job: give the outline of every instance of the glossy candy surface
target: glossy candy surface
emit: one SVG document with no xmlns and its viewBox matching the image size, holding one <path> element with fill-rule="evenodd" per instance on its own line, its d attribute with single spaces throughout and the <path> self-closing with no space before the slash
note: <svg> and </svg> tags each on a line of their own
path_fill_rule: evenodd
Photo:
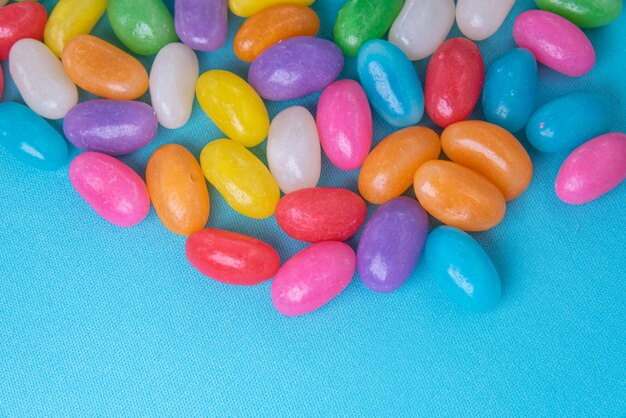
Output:
<svg viewBox="0 0 626 418">
<path fill-rule="evenodd" d="M 584 92 L 574 92 L 550 101 L 537 109 L 530 118 L 526 128 L 526 134 L 529 142 L 538 150 L 544 152 L 562 152 L 571 150 L 596 136 L 606 133 L 611 129 L 616 117 L 611 104 L 607 97 L 596 93 Z"/>
<path fill-rule="evenodd" d="M 416 126 L 402 129 L 390 135 L 381 141 L 372 151 L 366 159 L 359 174 L 358 183 L 359 192 L 369 203 L 382 204 L 404 193 L 413 183 L 414 175 L 420 165 L 429 160 L 434 160 L 438 158 L 441 151 L 439 136 L 430 128 Z"/>
<path fill-rule="evenodd" d="M 477 241 L 468 234 L 458 229 L 447 226 L 440 226 L 430 233 L 426 241 L 424 252 L 427 264 L 432 274 L 442 290 L 458 305 L 470 311 L 481 312 L 492 308 L 499 302 L 501 295 L 501 285 L 499 276 L 490 258 Z"/>
<path fill-rule="evenodd" d="M 233 232 L 210 228 L 206 228 L 198 231 L 189 236 L 186 243 L 185 250 L 189 263 L 203 274 L 221 283 L 246 286 L 255 285 L 270 279 L 276 272 L 280 266 L 280 259 L 278 253 L 269 245 L 255 238 Z"/>
<path fill-rule="evenodd" d="M 286 109 L 277 114 L 271 123 L 268 136 L 267 149 L 267 158 L 270 171 L 283 193 L 289 193 L 299 189 L 315 187 L 319 181 L 321 170 L 321 152 L 318 134 L 314 118 L 306 108 L 299 106 L 295 106 Z"/>
<path fill-rule="evenodd" d="M 226 40 L 228 28 L 228 0 L 175 0 L 175 29 L 182 42 L 186 45 L 195 50 L 204 51 L 213 51 L 218 49 L 223 45 Z"/>
<path fill-rule="evenodd" d="M 120 227 L 130 227 L 142 221 L 148 214 L 150 207 L 150 202 L 145 183 L 132 169 L 120 161 L 108 155 L 95 152 L 85 152 L 77 156 L 70 165 L 69 172 L 70 182 L 79 195 L 94 209 L 96 213 L 109 222 Z"/>
<path fill-rule="evenodd" d="M 103 15 L 106 10 L 107 4 L 107 0 L 60 0 L 54 7 L 46 24 L 43 36 L 46 44 L 57 57 L 60 57 L 65 46 L 69 40 L 78 35 L 89 33 Z"/>
<path fill-rule="evenodd" d="M 540 9 L 552 12 L 562 16 L 582 28 L 592 28 L 604 26 L 616 20 L 620 15 L 622 11 L 622 0 L 535 0 L 535 2 Z"/>
<path fill-rule="evenodd" d="M 329 159 L 334 165 L 343 170 L 353 170 L 359 168 L 369 153 L 372 141 L 372 115 L 367 96 L 358 82 L 348 79 L 337 81 L 328 86 L 322 93 L 317 104 L 316 121 L 322 148 Z"/>
<path fill-rule="evenodd" d="M 238 16 L 245 17 L 251 16 L 269 7 L 277 4 L 286 3 L 307 6 L 313 3 L 315 0 L 229 0 L 229 6 L 232 13 Z"/>
<path fill-rule="evenodd" d="M 387 41 L 373 40 L 364 44 L 359 52 L 357 60 L 357 69 L 360 81 L 374 110 L 389 124 L 395 127 L 404 127 L 416 124 L 422 119 L 424 108 L 424 96 L 420 82 L 412 63 L 400 49 Z"/>
<path fill-rule="evenodd" d="M 607 193 L 621 184 L 626 178 L 626 135 L 622 133 L 609 133 L 595 138 L 585 143 L 573 151 L 567 158 L 559 170 L 555 185 L 557 196 L 563 201 L 570 204 L 583 204 L 594 200 Z"/>
<path fill-rule="evenodd" d="M 281 313 L 288 316 L 296 316 L 306 314 L 316 310 L 329 302 L 337 296 L 348 286 L 354 275 L 356 264 L 356 257 L 354 251 L 345 243 L 333 241 L 327 241 L 318 243 L 306 248 L 295 255 L 282 266 L 276 274 L 272 283 L 271 290 L 272 301 L 276 309 Z"/>
<path fill-rule="evenodd" d="M 301 36 L 287 39 L 268 48 L 253 61 L 248 74 L 248 81 L 263 98 L 269 100 L 287 100 L 299 98 L 318 91 L 330 84 L 337 78 L 343 67 L 344 59 L 340 49 L 333 43 L 324 39 L 306 36 Z"/>
<path fill-rule="evenodd" d="M 63 127 L 65 135 L 69 141 L 79 149 L 87 151 L 95 151 L 114 156 L 123 155 L 136 151 L 151 142 L 157 132 L 158 127 L 155 112 L 148 104 L 136 101 L 110 100 L 99 99 L 83 102 L 72 108 L 65 118 Z"/>
<path fill-rule="evenodd" d="M 518 45 L 531 51 L 538 61 L 556 71 L 569 76 L 581 76 L 590 71 L 595 66 L 596 56 L 594 48 L 586 34 L 565 18 L 549 12 L 538 10 L 530 10 L 519 15 L 514 22 L 513 34 L 515 41 Z"/>
<path fill-rule="evenodd" d="M 428 215 L 416 200 L 403 196 L 391 200 L 379 207 L 364 227 L 360 240 L 357 252 L 357 270 L 361 279 L 368 289 L 381 293 L 389 293 L 401 287 L 411 275 L 419 259 L 428 231 Z"/>
<path fill-rule="evenodd" d="M 466 38 L 454 38 L 446 41 L 435 52 L 427 68 L 425 86 L 425 105 L 427 113 L 436 124 L 444 128 L 452 123 L 467 119 L 472 112 L 480 96 L 484 80 L 484 66 L 481 53 L 476 44 Z"/>
<path fill-rule="evenodd" d="M 264 140 L 268 133 L 270 123 L 268 114 L 264 103 L 255 90 L 242 78 L 230 72 L 222 70 L 210 70 L 201 75 L 196 84 L 196 95 L 203 110 L 226 136 L 248 147 L 256 146 Z"/>
<path fill-rule="evenodd" d="M 239 143 L 228 139 L 221 139 L 213 141 L 206 145 L 202 151 L 200 159 L 203 172 L 208 181 L 217 189 L 231 207 L 238 212 L 251 218 L 262 219 L 272 215 L 280 197 L 280 191 L 276 182 L 269 171 L 258 158 Z"/>
<path fill-rule="evenodd" d="M 236 33 L 233 46 L 236 56 L 243 61 L 251 62 L 266 49 L 275 44 L 286 39 L 299 36 L 316 36 L 320 23 L 317 15 L 311 8 L 295 4 L 281 3 L 262 10 L 245 21 Z"/>
<path fill-rule="evenodd" d="M 157 214 L 163 224 L 172 232 L 181 235 L 189 235 L 203 228 L 206 224 L 209 216 L 210 204 L 207 186 L 200 165 L 192 154 L 183 146 L 176 144 L 168 144 L 158 148 L 151 156 L 146 166 L 146 183 L 150 198 Z"/>
<path fill-rule="evenodd" d="M 470 169 L 453 162 L 437 160 L 438 161 L 429 161 L 420 166 L 415 174 L 414 183 L 415 194 L 422 207 L 432 216 L 444 223 L 468 231 L 482 231 L 492 228 L 503 220 L 506 209 L 506 205 L 504 197 L 497 187 L 483 176 Z"/>
<path fill-rule="evenodd" d="M 45 9 L 41 4 L 32 2 L 13 4 L 0 8 L 0 60 L 5 60 L 8 58 L 10 49 L 15 43 L 21 39 L 29 38 L 38 40 L 42 39 L 47 19 L 47 13 Z"/>
<path fill-rule="evenodd" d="M 515 0 L 458 0 L 456 8 L 456 21 L 461 31 L 466 37 L 475 41 L 482 41 L 492 36 L 501 26 L 510 11 L 515 4 Z"/>
</svg>

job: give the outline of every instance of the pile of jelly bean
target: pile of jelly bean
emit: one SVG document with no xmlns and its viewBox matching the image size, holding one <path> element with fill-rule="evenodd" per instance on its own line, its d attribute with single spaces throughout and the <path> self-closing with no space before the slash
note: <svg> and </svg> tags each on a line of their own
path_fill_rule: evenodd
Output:
<svg viewBox="0 0 626 418">
<path fill-rule="evenodd" d="M 486 71 L 477 43 L 495 34 L 512 8 L 515 0 L 348 0 L 339 11 L 334 29 L 334 42 L 316 37 L 320 22 L 309 0 L 176 0 L 174 17 L 160 0 L 60 0 L 49 16 L 37 2 L 0 4 L 0 60 L 8 59 L 11 76 L 25 104 L 0 103 L 0 143 L 17 158 L 39 169 L 54 170 L 64 166 L 69 152 L 64 138 L 43 119 L 62 119 L 66 139 L 83 152 L 68 167 L 73 188 L 103 219 L 122 227 L 131 227 L 147 217 L 151 204 L 167 230 L 187 237 L 186 256 L 195 269 L 220 282 L 237 285 L 254 285 L 273 278 L 270 296 L 279 313 L 299 316 L 321 307 L 343 291 L 357 272 L 366 287 L 381 294 L 396 290 L 410 277 L 422 252 L 435 279 L 452 299 L 468 310 L 481 311 L 496 305 L 501 295 L 500 278 L 487 254 L 467 232 L 493 229 L 505 216 L 506 202 L 518 197 L 529 186 L 534 168 L 524 147 L 512 133 L 525 129 L 530 144 L 543 153 L 570 152 L 555 180 L 558 198 L 573 205 L 589 202 L 617 187 L 626 178 L 626 134 L 610 132 L 616 116 L 605 96 L 591 92 L 570 93 L 535 109 L 538 62 L 570 77 L 581 76 L 595 67 L 595 50 L 582 29 L 607 25 L 621 15 L 622 0 L 535 0 L 541 10 L 525 11 L 515 19 L 513 35 L 518 47 L 499 57 Z M 206 179 L 236 212 L 258 220 L 274 215 L 279 227 L 290 237 L 312 244 L 283 264 L 274 248 L 250 236 L 207 227 L 210 205 Z M 145 180 L 115 157 L 130 153 L 152 142 L 160 125 L 174 130 L 188 123 L 196 97 L 204 112 L 228 138 L 211 141 L 202 150 L 199 161 L 180 144 L 167 144 L 154 151 L 147 164 Z M 228 71 L 213 70 L 200 74 L 196 51 L 208 53 L 222 47 L 228 35 L 228 11 L 247 18 L 234 37 L 234 54 L 251 65 L 246 80 Z M 333 165 L 344 170 L 359 170 L 358 194 L 345 189 L 316 187 L 320 178 L 322 149 Z M 116 36 L 134 55 L 156 55 L 150 74 L 134 56 L 89 33 L 105 12 Z M 315 119 L 305 107 L 289 107 L 270 120 L 264 101 L 293 100 L 321 91 Z M 388 124 L 399 129 L 372 147 L 372 109 Z M 359 81 L 337 79 L 343 68 L 345 56 L 356 56 Z M 267 139 L 267 166 L 247 149 Z M 412 62 L 430 57 L 423 88 Z M 418 125 L 425 112 L 443 131 L 440 137 L 434 130 Z M 481 98 L 486 121 L 467 120 Z M 357 251 L 343 242 L 353 236 L 365 223 Z M 77 86 L 103 99 L 79 102 Z M 455 21 L 466 38 L 446 39 Z M 366 224 L 366 202 L 380 205 Z M 428 233 L 428 214 L 444 224 Z M 134 101 L 149 90 L 152 105 Z M 417 199 L 402 196 L 412 185 Z M 439 159 L 442 149 L 448 160 Z"/>
</svg>

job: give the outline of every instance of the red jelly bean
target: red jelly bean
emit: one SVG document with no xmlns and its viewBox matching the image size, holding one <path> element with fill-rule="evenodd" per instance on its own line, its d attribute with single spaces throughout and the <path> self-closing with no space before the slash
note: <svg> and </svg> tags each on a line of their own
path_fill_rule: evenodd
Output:
<svg viewBox="0 0 626 418">
<path fill-rule="evenodd" d="M 464 38 L 453 38 L 443 43 L 433 55 L 427 69 L 425 84 L 425 105 L 427 113 L 436 124 L 444 128 L 453 123 L 467 119 L 472 112 L 480 96 L 484 80 L 484 63 L 479 49 L 474 42 Z"/>
<path fill-rule="evenodd" d="M 219 282 L 236 285 L 255 285 L 265 281 L 274 276 L 280 266 L 280 259 L 278 253 L 269 245 L 257 239 L 242 234 L 218 229 L 206 228 L 191 234 L 187 240 L 185 249 L 189 263 L 203 274 Z"/>
<path fill-rule="evenodd" d="M 11 47 L 18 41 L 25 38 L 29 38 L 41 40 L 47 20 L 47 13 L 44 7 L 40 4 L 36 2 L 26 2 L 22 3 L 16 3 L 0 8 L 0 60 L 7 60 Z"/>
<path fill-rule="evenodd" d="M 366 205 L 362 198 L 349 190 L 338 188 L 309 188 L 295 191 L 284 196 L 279 202 L 276 208 L 275 217 L 280 227 L 291 237 L 298 240 L 308 242 L 335 241 L 345 241 L 354 235 L 362 225 L 366 216 Z"/>
</svg>

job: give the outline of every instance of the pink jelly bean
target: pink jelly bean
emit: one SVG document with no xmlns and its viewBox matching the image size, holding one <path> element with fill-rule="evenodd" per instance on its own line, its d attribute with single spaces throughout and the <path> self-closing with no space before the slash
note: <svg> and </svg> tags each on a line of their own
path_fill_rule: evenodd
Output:
<svg viewBox="0 0 626 418">
<path fill-rule="evenodd" d="M 555 187 L 556 193 L 561 200 L 570 204 L 582 204 L 592 201 L 614 189 L 626 178 L 626 135 L 622 133 L 609 133 L 590 140 L 574 150 L 567 158 L 561 167 L 557 176 Z"/>
<path fill-rule="evenodd" d="M 514 23 L 513 34 L 515 41 L 518 45 L 531 51 L 539 62 L 563 74 L 571 76 L 581 76 L 590 71 L 595 65 L 596 55 L 592 44 L 583 31 L 565 18 L 550 12 L 538 10 L 530 10 L 519 15 Z"/>
<path fill-rule="evenodd" d="M 149 195 L 144 181 L 129 167 L 113 157 L 97 152 L 86 152 L 77 156 L 72 162 L 69 169 L 69 177 L 73 186 L 82 198 L 104 219 L 120 227 L 130 227 L 140 222 L 147 216 L 150 206 Z"/>
<path fill-rule="evenodd" d="M 371 111 L 366 94 L 360 84 L 354 80 L 345 79 L 333 83 L 324 89 L 319 99 L 316 120 L 321 145 L 329 160 L 337 167 L 344 170 L 353 170 L 360 167 L 369 153 L 372 141 L 372 118 Z"/>
<path fill-rule="evenodd" d="M 351 247 L 344 243 L 335 241 L 325 241 L 313 245 L 296 254 L 281 267 L 273 280 L 271 290 L 272 301 L 277 310 L 284 315 L 291 316 L 302 315 L 314 311 L 327 303 L 343 291 L 348 285 L 352 279 L 356 268 L 356 256 Z"/>
</svg>

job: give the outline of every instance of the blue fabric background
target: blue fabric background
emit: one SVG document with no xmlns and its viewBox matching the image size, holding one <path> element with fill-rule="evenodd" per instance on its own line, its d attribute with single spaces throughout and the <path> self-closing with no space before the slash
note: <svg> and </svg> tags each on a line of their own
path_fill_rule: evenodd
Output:
<svg viewBox="0 0 626 418">
<path fill-rule="evenodd" d="M 192 415 L 265 416 L 429 416 L 433 415 L 516 416 L 623 416 L 626 411 L 625 252 L 626 186 L 590 204 L 570 207 L 559 201 L 553 191 L 554 178 L 566 154 L 542 155 L 529 148 L 536 172 L 528 192 L 509 204 L 504 222 L 490 231 L 475 235 L 492 257 L 503 281 L 503 299 L 495 310 L 482 314 L 466 313 L 455 306 L 441 293 L 422 260 L 405 286 L 393 294 L 381 295 L 368 291 L 357 277 L 342 295 L 317 312 L 298 318 L 281 317 L 270 304 L 270 283 L 248 288 L 229 287 L 205 278 L 189 266 L 184 255 L 184 239 L 163 228 L 153 210 L 144 222 L 130 229 L 119 229 L 99 218 L 71 188 L 66 168 L 46 173 L 25 166 L 0 148 L 0 416 Z M 607 27 L 587 31 L 599 55 L 595 70 L 582 78 L 570 78 L 541 67 L 538 105 L 569 91 L 588 90 L 605 93 L 620 114 L 613 130 L 625 132 L 626 62 L 626 17 Z M 254 235 L 276 247 L 284 261 L 305 246 L 281 233 L 273 218 L 260 222 L 237 215 L 212 188 L 211 226 Z M 207 142 L 223 136 L 196 105 L 190 124 L 173 132 L 162 128 L 152 145 L 121 159 L 143 175 L 147 159 L 158 146 L 172 142 L 185 144 L 196 156 Z M 231 16 L 229 41 L 219 52 L 200 55 L 201 69 L 223 68 L 245 76 L 248 67 L 231 53 L 233 35 L 243 20 Z M 526 0 L 519 2 L 497 35 L 480 44 L 487 65 L 514 45 L 510 30 L 515 16 L 534 5 Z M 321 184 L 356 189 L 357 172 L 341 172 L 324 159 Z M 322 21 L 320 35 L 329 39 L 341 0 L 318 0 L 314 6 Z M 268 103 L 271 116 L 297 102 L 314 112 L 317 95 L 291 103 Z M 119 46 L 105 17 L 93 32 Z M 375 144 L 393 130 L 375 118 Z M 2 100 L 21 100 L 9 80 Z M 348 59 L 342 77 L 356 78 L 355 61 Z M 423 83 L 426 61 L 415 64 Z M 253 150 L 264 160 L 264 144 Z M 49 11 L 56 2 L 43 1 Z M 8 79 L 8 64 L 1 64 Z M 450 36 L 459 36 L 456 26 Z"/>
</svg>

